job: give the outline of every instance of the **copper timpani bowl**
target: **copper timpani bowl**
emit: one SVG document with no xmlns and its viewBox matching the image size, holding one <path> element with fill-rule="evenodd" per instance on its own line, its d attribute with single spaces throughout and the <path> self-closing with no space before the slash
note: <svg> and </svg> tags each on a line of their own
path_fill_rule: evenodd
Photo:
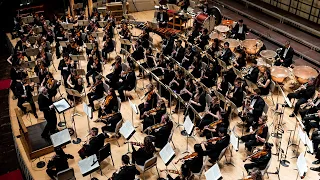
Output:
<svg viewBox="0 0 320 180">
<path fill-rule="evenodd" d="M 222 47 L 223 45 L 223 43 L 228 42 L 229 42 L 229 47 L 231 51 L 234 51 L 235 48 L 239 46 L 240 46 L 240 41 L 233 39 L 224 39 L 222 43 Z"/>
<path fill-rule="evenodd" d="M 277 55 L 277 53 L 275 51 L 271 50 L 262 50 L 260 53 L 260 55 L 262 58 L 269 59 L 275 58 Z"/>
<path fill-rule="evenodd" d="M 271 76 L 272 80 L 278 83 L 283 83 L 283 82 L 290 74 L 290 72 L 288 68 L 280 66 L 274 66 L 270 68 Z"/>
<path fill-rule="evenodd" d="M 215 26 L 214 29 L 219 32 L 221 33 L 225 33 L 229 31 L 231 29 L 227 26 L 223 25 L 217 25 L 219 26 Z"/>
<path fill-rule="evenodd" d="M 293 69 L 293 73 L 297 80 L 300 84 L 303 84 L 307 82 L 309 78 L 316 78 L 318 76 L 318 72 L 313 68 L 309 66 L 295 66 Z"/>
<path fill-rule="evenodd" d="M 209 38 L 210 36 L 210 40 L 211 38 L 212 40 L 216 38 L 220 40 L 222 40 L 226 39 L 225 34 L 220 33 L 212 31 L 214 32 L 210 33 Z"/>
<path fill-rule="evenodd" d="M 253 55 L 258 53 L 262 47 L 263 46 L 263 42 L 261 40 L 255 39 L 246 39 L 241 42 L 242 47 L 246 48 L 245 49 L 246 53 L 251 54 Z"/>
</svg>

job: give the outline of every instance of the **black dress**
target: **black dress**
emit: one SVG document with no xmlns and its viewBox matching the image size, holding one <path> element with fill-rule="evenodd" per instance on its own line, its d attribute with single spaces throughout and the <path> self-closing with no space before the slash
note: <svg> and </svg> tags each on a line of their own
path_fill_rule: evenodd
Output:
<svg viewBox="0 0 320 180">
<path fill-rule="evenodd" d="M 153 125 L 156 124 L 160 123 L 162 115 L 163 116 L 166 112 L 166 108 L 164 103 L 162 106 L 162 108 L 161 106 L 159 110 L 157 110 L 155 115 L 149 115 L 149 116 L 144 118 L 143 125 L 143 130 L 144 130 Z"/>
</svg>

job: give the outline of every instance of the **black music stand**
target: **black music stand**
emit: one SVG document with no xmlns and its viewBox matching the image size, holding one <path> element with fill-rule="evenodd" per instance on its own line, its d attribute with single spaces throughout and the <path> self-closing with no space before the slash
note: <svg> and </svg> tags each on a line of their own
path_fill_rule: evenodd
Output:
<svg viewBox="0 0 320 180">
<path fill-rule="evenodd" d="M 88 26 L 89 25 L 89 21 L 87 20 L 78 20 L 77 23 L 78 21 L 78 26 Z"/>
<path fill-rule="evenodd" d="M 64 98 L 62 98 L 62 99 L 55 102 L 53 104 L 57 112 L 60 114 L 62 113 L 64 118 L 64 122 L 60 121 L 58 124 L 59 127 L 63 127 L 66 126 L 66 121 L 64 112 L 71 108 L 71 106 L 68 101 Z"/>
<path fill-rule="evenodd" d="M 122 136 L 126 139 L 126 143 L 128 144 L 128 150 L 126 154 L 130 154 L 131 153 L 130 151 L 130 147 L 129 143 L 130 145 L 129 141 L 130 139 L 134 134 L 136 132 L 134 127 L 133 126 L 130 121 L 126 121 L 126 123 L 125 121 L 120 129 L 120 131 L 119 131 Z"/>
<path fill-rule="evenodd" d="M 133 44 L 129 41 L 131 40 L 125 39 L 119 39 L 121 44 L 124 45 L 125 45 L 124 48 L 127 52 L 128 51 L 127 46 L 131 46 Z M 120 54 L 123 54 L 121 51 Z"/>
</svg>

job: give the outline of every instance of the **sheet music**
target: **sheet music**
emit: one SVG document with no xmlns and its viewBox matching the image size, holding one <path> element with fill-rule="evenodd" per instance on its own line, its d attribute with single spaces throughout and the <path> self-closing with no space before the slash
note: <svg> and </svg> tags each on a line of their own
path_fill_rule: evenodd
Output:
<svg viewBox="0 0 320 180">
<path fill-rule="evenodd" d="M 221 178 L 222 176 L 217 162 L 216 164 L 212 166 L 209 170 L 205 172 L 205 176 L 207 180 L 217 180 Z"/>
<path fill-rule="evenodd" d="M 58 112 L 59 113 L 60 113 L 72 107 L 70 105 L 66 100 L 67 99 L 62 99 L 58 101 L 53 103 L 54 106 Z"/>
<path fill-rule="evenodd" d="M 175 156 L 175 153 L 173 149 L 170 144 L 171 143 L 167 143 L 161 150 L 159 153 L 160 156 L 163 161 L 166 165 L 170 163 L 169 161 L 174 158 L 172 157 Z"/>
<path fill-rule="evenodd" d="M 189 114 L 186 118 L 184 123 L 183 126 L 185 129 L 188 135 L 190 135 L 192 132 L 194 125 L 189 116 Z"/>
<path fill-rule="evenodd" d="M 137 115 L 138 113 L 138 111 L 136 105 L 132 103 L 130 99 L 128 97 L 129 103 L 130 105 L 133 110 Z"/>
<path fill-rule="evenodd" d="M 81 174 L 84 176 L 88 175 L 89 172 L 93 170 L 98 168 L 99 167 L 99 163 L 98 163 L 96 154 L 95 154 L 93 155 L 92 155 L 84 159 L 79 161 L 78 164 L 78 165 L 80 169 Z"/>
<path fill-rule="evenodd" d="M 235 135 L 233 129 L 231 132 L 230 138 L 230 142 L 235 150 L 238 151 L 238 139 Z"/>
<path fill-rule="evenodd" d="M 298 132 L 300 140 L 302 141 L 304 145 L 306 144 L 306 140 L 307 136 L 305 132 L 300 128 L 302 127 L 298 127 Z"/>
<path fill-rule="evenodd" d="M 297 167 L 299 174 L 300 177 L 305 176 L 305 172 L 306 173 L 308 169 L 306 160 L 304 156 L 304 153 L 300 153 L 300 154 L 297 160 Z"/>
<path fill-rule="evenodd" d="M 130 139 L 130 137 L 135 131 L 135 130 L 131 122 L 129 121 L 127 121 L 123 123 L 122 127 L 121 127 L 119 132 L 124 136 L 124 138 L 128 140 L 129 137 Z"/>
<path fill-rule="evenodd" d="M 61 145 L 65 144 L 69 142 L 70 144 L 71 140 L 71 138 L 68 130 L 67 128 L 63 130 L 51 135 L 50 138 L 54 147 L 57 147 Z"/>
<path fill-rule="evenodd" d="M 92 111 L 92 108 L 90 107 L 85 103 L 83 103 L 83 110 L 90 119 L 92 118 L 92 113 L 93 115 Z"/>
<path fill-rule="evenodd" d="M 310 140 L 308 136 L 305 137 L 307 137 L 306 140 L 306 144 L 310 152 L 313 154 L 314 152 L 313 144 L 311 140 Z"/>
</svg>

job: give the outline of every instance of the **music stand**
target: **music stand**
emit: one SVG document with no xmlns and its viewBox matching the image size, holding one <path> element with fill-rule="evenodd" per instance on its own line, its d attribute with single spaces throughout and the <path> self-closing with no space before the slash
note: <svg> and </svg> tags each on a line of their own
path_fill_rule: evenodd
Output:
<svg viewBox="0 0 320 180">
<path fill-rule="evenodd" d="M 152 23 L 154 22 L 147 21 L 148 27 L 152 29 L 157 29 L 158 28 L 158 24 L 156 23 Z"/>
<path fill-rule="evenodd" d="M 135 112 L 135 114 L 138 114 L 138 110 L 136 105 L 135 104 L 131 102 L 130 98 L 128 98 L 129 103 L 131 108 L 132 122 L 133 127 L 134 126 L 133 117 L 133 112 Z M 134 128 L 136 128 L 135 126 Z"/>
<path fill-rule="evenodd" d="M 218 163 L 214 163 L 216 164 L 212 166 L 209 170 L 205 172 L 205 176 L 207 180 L 218 180 L 222 179 L 222 176 L 219 168 Z"/>
<path fill-rule="evenodd" d="M 130 151 L 130 147 L 128 142 L 129 142 L 130 139 L 134 134 L 136 132 L 134 127 L 133 126 L 130 121 L 127 121 L 123 123 L 122 126 L 119 131 L 121 135 L 125 138 L 128 145 L 128 150 L 126 154 L 132 153 Z"/>
<path fill-rule="evenodd" d="M 219 59 L 218 60 L 218 64 L 225 70 L 227 70 L 227 66 L 225 62 Z"/>
<path fill-rule="evenodd" d="M 77 23 L 78 21 L 78 26 L 88 26 L 89 25 L 89 21 L 87 20 L 78 20 Z"/>
<path fill-rule="evenodd" d="M 93 37 L 103 37 L 103 32 L 94 32 L 92 33 Z"/>
<path fill-rule="evenodd" d="M 56 110 L 59 114 L 63 113 L 63 117 L 65 117 L 64 114 L 64 112 L 71 108 L 71 106 L 68 101 L 64 98 L 60 99 L 60 100 L 53 103 L 53 105 Z M 66 125 L 66 120 L 65 118 L 63 123 L 61 120 L 58 124 L 59 127 L 62 127 Z"/>
<path fill-rule="evenodd" d="M 237 76 L 241 78 L 241 79 L 245 79 L 244 78 L 242 74 L 239 70 L 234 67 L 232 67 L 233 70 L 236 75 Z"/>
<path fill-rule="evenodd" d="M 167 143 L 160 151 L 159 154 L 166 167 L 166 171 L 167 170 L 167 166 L 171 163 L 175 156 L 175 153 L 173 149 L 170 144 L 171 143 Z"/>
<path fill-rule="evenodd" d="M 71 143 L 71 139 L 68 129 L 64 129 L 64 130 L 58 132 L 51 135 L 50 138 L 53 145 L 53 147 L 61 147 Z"/>
<path fill-rule="evenodd" d="M 82 98 L 80 97 L 82 97 L 80 93 L 76 90 L 66 88 L 67 95 L 68 94 L 72 96 L 73 96 L 73 113 L 71 117 L 72 119 L 71 118 L 74 127 L 75 137 L 76 135 L 76 140 L 73 140 L 74 145 L 75 144 L 79 144 L 81 141 L 81 139 L 77 136 L 76 127 L 75 121 L 74 118 L 76 116 L 81 116 L 80 114 L 76 112 L 75 96 L 76 97 Z"/>
<path fill-rule="evenodd" d="M 252 90 L 256 89 L 259 89 L 257 85 L 251 81 L 247 79 L 245 79 L 246 82 L 250 89 L 251 88 Z"/>
<path fill-rule="evenodd" d="M 98 21 L 98 24 L 101 26 L 99 27 L 104 27 L 109 23 L 107 21 Z"/>
<path fill-rule="evenodd" d="M 94 47 L 94 43 L 85 43 L 85 44 L 88 50 L 89 49 L 93 49 Z"/>
<path fill-rule="evenodd" d="M 91 174 L 91 173 L 99 169 L 100 166 L 96 154 L 94 154 L 84 159 L 79 161 L 78 164 L 78 165 L 80 169 L 80 171 L 83 177 L 88 176 L 86 175 L 90 175 L 91 178 Z M 92 180 L 96 180 L 96 178 L 92 178 L 90 179 Z"/>
<path fill-rule="evenodd" d="M 29 57 L 33 56 L 37 56 L 39 53 L 39 49 L 37 48 L 29 48 L 25 50 L 27 51 L 26 52 L 27 56 L 31 56 Z"/>
<path fill-rule="evenodd" d="M 127 51 L 128 51 L 127 46 L 130 46 L 133 44 L 129 41 L 131 40 L 125 39 L 120 39 L 120 43 L 124 45 L 127 45 L 123 47 L 125 48 L 124 49 Z M 121 52 L 121 54 L 122 54 L 122 53 Z"/>
<path fill-rule="evenodd" d="M 188 153 L 189 153 L 188 148 L 188 143 L 189 145 L 188 140 L 188 138 L 191 137 L 192 131 L 193 133 L 194 125 L 189 116 L 188 114 L 185 119 L 185 121 L 183 125 L 184 128 L 186 132 L 187 138 L 187 140 L 186 151 L 181 154 Z"/>
<path fill-rule="evenodd" d="M 71 42 L 65 41 L 59 41 L 60 46 L 63 47 L 67 47 L 70 43 Z"/>
<path fill-rule="evenodd" d="M 39 34 L 43 32 L 43 30 L 41 26 L 36 26 L 38 27 L 35 27 L 31 30 L 33 30 L 35 34 Z"/>
</svg>

